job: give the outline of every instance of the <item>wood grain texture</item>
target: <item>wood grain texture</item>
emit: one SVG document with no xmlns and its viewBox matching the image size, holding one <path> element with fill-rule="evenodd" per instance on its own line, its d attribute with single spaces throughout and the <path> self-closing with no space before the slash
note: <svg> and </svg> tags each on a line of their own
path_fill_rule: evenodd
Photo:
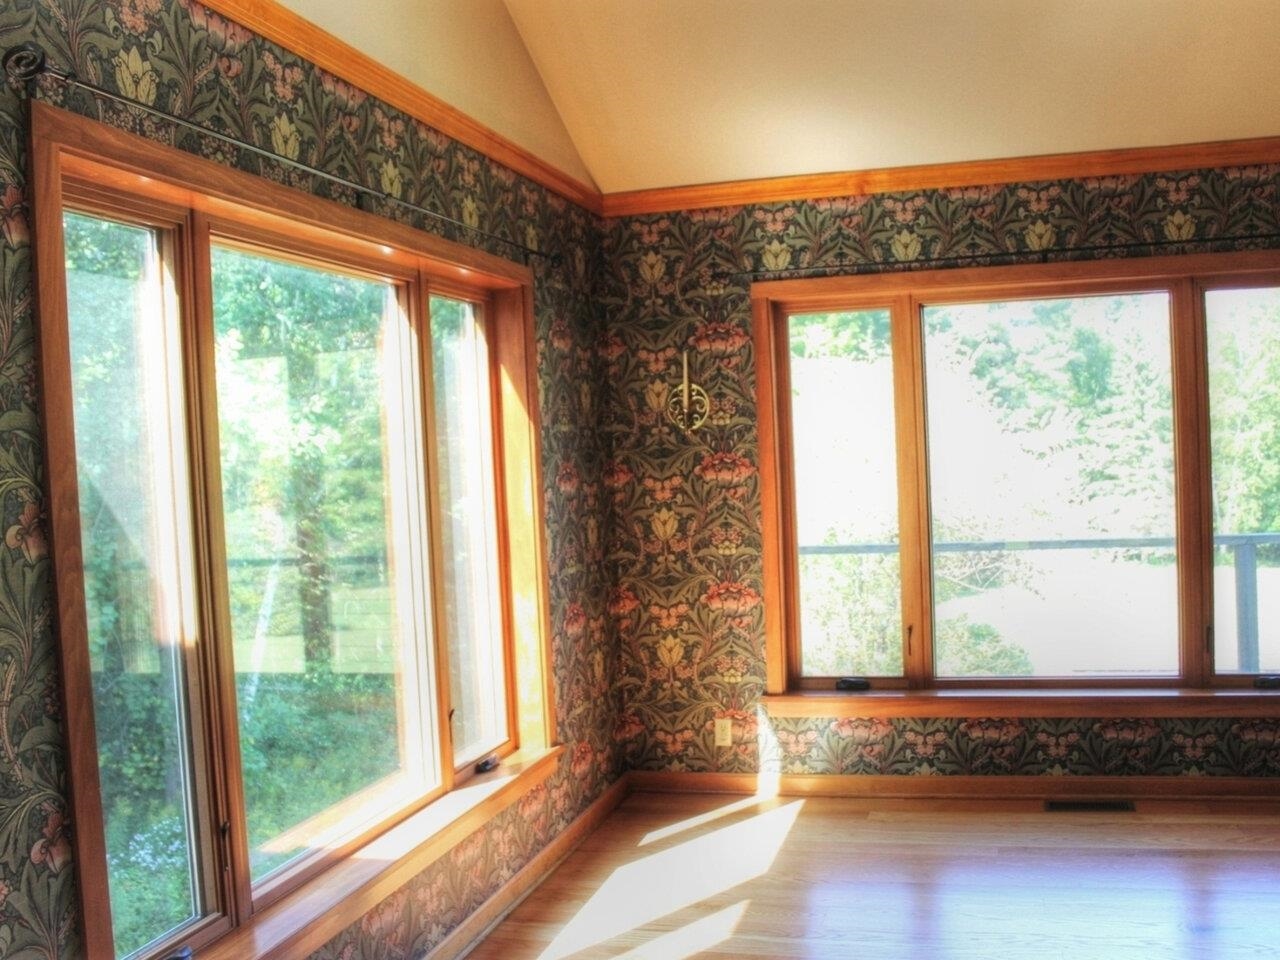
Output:
<svg viewBox="0 0 1280 960">
<path fill-rule="evenodd" d="M 387 67 L 290 10 L 270 0 L 209 0 L 206 6 L 268 40 L 292 52 L 418 120 L 592 212 L 601 213 L 601 194 L 592 186 L 584 183 L 536 156 L 485 125 L 454 108 Z"/>
<path fill-rule="evenodd" d="M 596 958 L 852 958 L 955 958 L 959 960 L 1087 958 L 1091 960 L 1270 957 L 1280 932 L 1280 806 L 1275 802 L 1194 803 L 1143 801 L 1133 813 L 1047 813 L 1037 801 L 941 801 L 760 798 L 634 794 L 469 956 L 472 960 L 592 960 Z"/>
<path fill-rule="evenodd" d="M 1096 177 L 1280 162 L 1280 136 L 1158 147 L 1132 148 L 953 163 L 922 165 L 748 180 L 604 194 L 601 208 L 606 218 L 728 206 L 935 189 L 1088 177 Z"/>
<path fill-rule="evenodd" d="M 753 349 L 756 363 L 758 452 L 761 511 L 761 550 L 766 662 L 766 690 L 771 693 L 786 692 L 788 676 L 796 672 L 789 662 L 789 646 L 784 638 L 795 633 L 784 599 L 793 588 L 787 582 L 788 571 L 794 570 L 794 562 L 789 556 L 788 506 L 792 498 L 789 481 L 790 439 L 778 432 L 787 419 L 778 417 L 779 403 L 786 403 L 786 364 L 779 360 L 777 338 L 780 327 L 768 300 L 760 298 L 752 301 Z"/>
<path fill-rule="evenodd" d="M 631 771 L 627 777 L 631 790 L 674 794 L 689 793 L 712 793 L 756 795 L 934 799 L 977 798 L 984 800 L 1134 798 L 1175 799 L 1202 798 L 1266 798 L 1280 800 L 1280 779 L 1240 777 L 1140 776 L 1040 776 L 968 775 L 923 776 L 905 775 L 831 775 L 696 773 L 669 771 Z"/>
<path fill-rule="evenodd" d="M 1249 689 L 1186 690 L 1167 688 L 1125 689 L 1121 688 L 1016 690 L 1005 688 L 904 691 L 887 690 L 861 694 L 811 690 L 763 697 L 764 708 L 771 717 L 927 717 L 1076 718 L 1273 717 L 1280 713 L 1280 694 Z"/>
<path fill-rule="evenodd" d="M 57 479 L 47 486 L 50 551 L 57 557 L 54 588 L 60 641 L 58 645 L 63 720 L 71 742 L 96 742 L 83 572 L 84 568 L 74 432 L 73 390 L 63 231 L 63 188 L 57 145 L 37 136 L 33 125 L 32 144 L 33 229 L 38 317 L 36 340 L 40 362 L 41 406 L 45 427 L 45 477 Z M 93 751 L 70 751 L 66 754 L 72 822 L 76 825 L 72 838 L 81 895 L 80 918 L 86 960 L 113 960 L 112 935 L 98 761 Z"/>
</svg>

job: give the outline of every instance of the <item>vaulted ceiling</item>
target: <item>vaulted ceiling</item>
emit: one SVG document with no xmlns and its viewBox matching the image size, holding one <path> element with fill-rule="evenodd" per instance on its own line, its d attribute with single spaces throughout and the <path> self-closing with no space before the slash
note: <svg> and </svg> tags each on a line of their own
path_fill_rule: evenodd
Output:
<svg viewBox="0 0 1280 960">
<path fill-rule="evenodd" d="M 1280 2 L 1264 0 L 504 0 L 587 169 L 604 192 L 788 175 L 1262 136 L 1280 134 Z"/>
<path fill-rule="evenodd" d="M 1275 0 L 381 0 L 373 7 L 344 0 L 282 0 L 286 5 L 567 174 L 606 193 L 747 179 L 1131 147 L 1280 135 L 1280 3 Z"/>
</svg>

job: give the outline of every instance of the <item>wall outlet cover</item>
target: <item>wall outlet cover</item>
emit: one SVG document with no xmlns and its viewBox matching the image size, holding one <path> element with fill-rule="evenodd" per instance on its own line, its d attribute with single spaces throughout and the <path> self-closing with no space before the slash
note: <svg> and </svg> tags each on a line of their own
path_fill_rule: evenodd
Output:
<svg viewBox="0 0 1280 960">
<path fill-rule="evenodd" d="M 728 718 L 717 718 L 715 721 L 715 745 L 718 747 L 725 747 L 732 746 L 733 741 L 732 730 L 732 721 Z"/>
</svg>

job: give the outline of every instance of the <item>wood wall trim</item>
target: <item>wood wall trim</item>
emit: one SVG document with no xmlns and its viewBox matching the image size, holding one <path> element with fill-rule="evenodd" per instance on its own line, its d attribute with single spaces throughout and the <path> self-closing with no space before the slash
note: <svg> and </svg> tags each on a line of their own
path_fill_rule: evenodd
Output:
<svg viewBox="0 0 1280 960">
<path fill-rule="evenodd" d="M 1167 146 L 1118 149 L 815 174 L 610 193 L 603 195 L 602 215 L 614 217 L 760 203 L 810 200 L 819 198 L 1036 181 L 1184 170 L 1280 162 L 1280 136 Z"/>
<path fill-rule="evenodd" d="M 885 691 L 857 694 L 809 691 L 763 697 L 762 703 L 771 718 L 860 717 L 890 718 L 897 717 L 962 718 L 985 717 L 1014 718 L 1268 718 L 1280 715 L 1280 695 L 1248 689 L 1186 690 L 1168 688 L 1075 690 L 1069 689 L 1019 690 L 991 688 L 979 690 L 939 689 L 923 691 Z"/>
<path fill-rule="evenodd" d="M 463 921 L 425 956 L 423 960 L 451 960 L 464 956 L 499 924 L 557 868 L 621 803 L 631 791 L 625 775 L 612 784 L 571 823 L 486 901 Z"/>
<path fill-rule="evenodd" d="M 594 213 L 601 213 L 601 195 L 594 187 L 580 181 L 431 94 L 394 71 L 273 0 L 203 0 L 210 9 L 246 27 L 258 35 L 289 50 L 377 98 L 398 109 Z"/>
<path fill-rule="evenodd" d="M 631 791 L 674 793 L 714 793 L 738 795 L 801 796 L 907 799 L 1134 799 L 1261 798 L 1280 800 L 1280 778 L 1157 776 L 1120 777 L 1102 776 L 979 776 L 963 775 L 923 776 L 901 775 L 792 775 L 705 773 L 654 771 L 633 771 L 627 775 Z"/>
</svg>

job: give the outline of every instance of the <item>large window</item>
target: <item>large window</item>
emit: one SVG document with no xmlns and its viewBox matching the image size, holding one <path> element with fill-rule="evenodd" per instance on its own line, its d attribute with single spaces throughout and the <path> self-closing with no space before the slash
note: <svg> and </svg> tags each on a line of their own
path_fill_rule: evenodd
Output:
<svg viewBox="0 0 1280 960">
<path fill-rule="evenodd" d="M 385 242 L 380 221 L 280 194 L 289 213 L 270 209 L 251 180 L 241 204 L 123 171 L 142 168 L 134 154 L 120 167 L 65 151 L 60 176 L 41 191 L 42 323 L 51 505 L 88 955 L 94 960 L 148 959 L 213 942 L 468 780 L 478 759 L 508 756 L 546 730 L 523 718 L 545 714 L 538 516 L 530 503 L 535 471 L 527 271 L 399 228 L 400 247 Z M 133 149 L 117 132 L 108 142 Z"/>
<path fill-rule="evenodd" d="M 755 288 L 766 537 L 766 605 L 771 691 L 875 687 L 1239 686 L 1280 668 L 1280 617 L 1268 579 L 1280 573 L 1280 260 L 1267 254 L 757 284 Z"/>
</svg>

